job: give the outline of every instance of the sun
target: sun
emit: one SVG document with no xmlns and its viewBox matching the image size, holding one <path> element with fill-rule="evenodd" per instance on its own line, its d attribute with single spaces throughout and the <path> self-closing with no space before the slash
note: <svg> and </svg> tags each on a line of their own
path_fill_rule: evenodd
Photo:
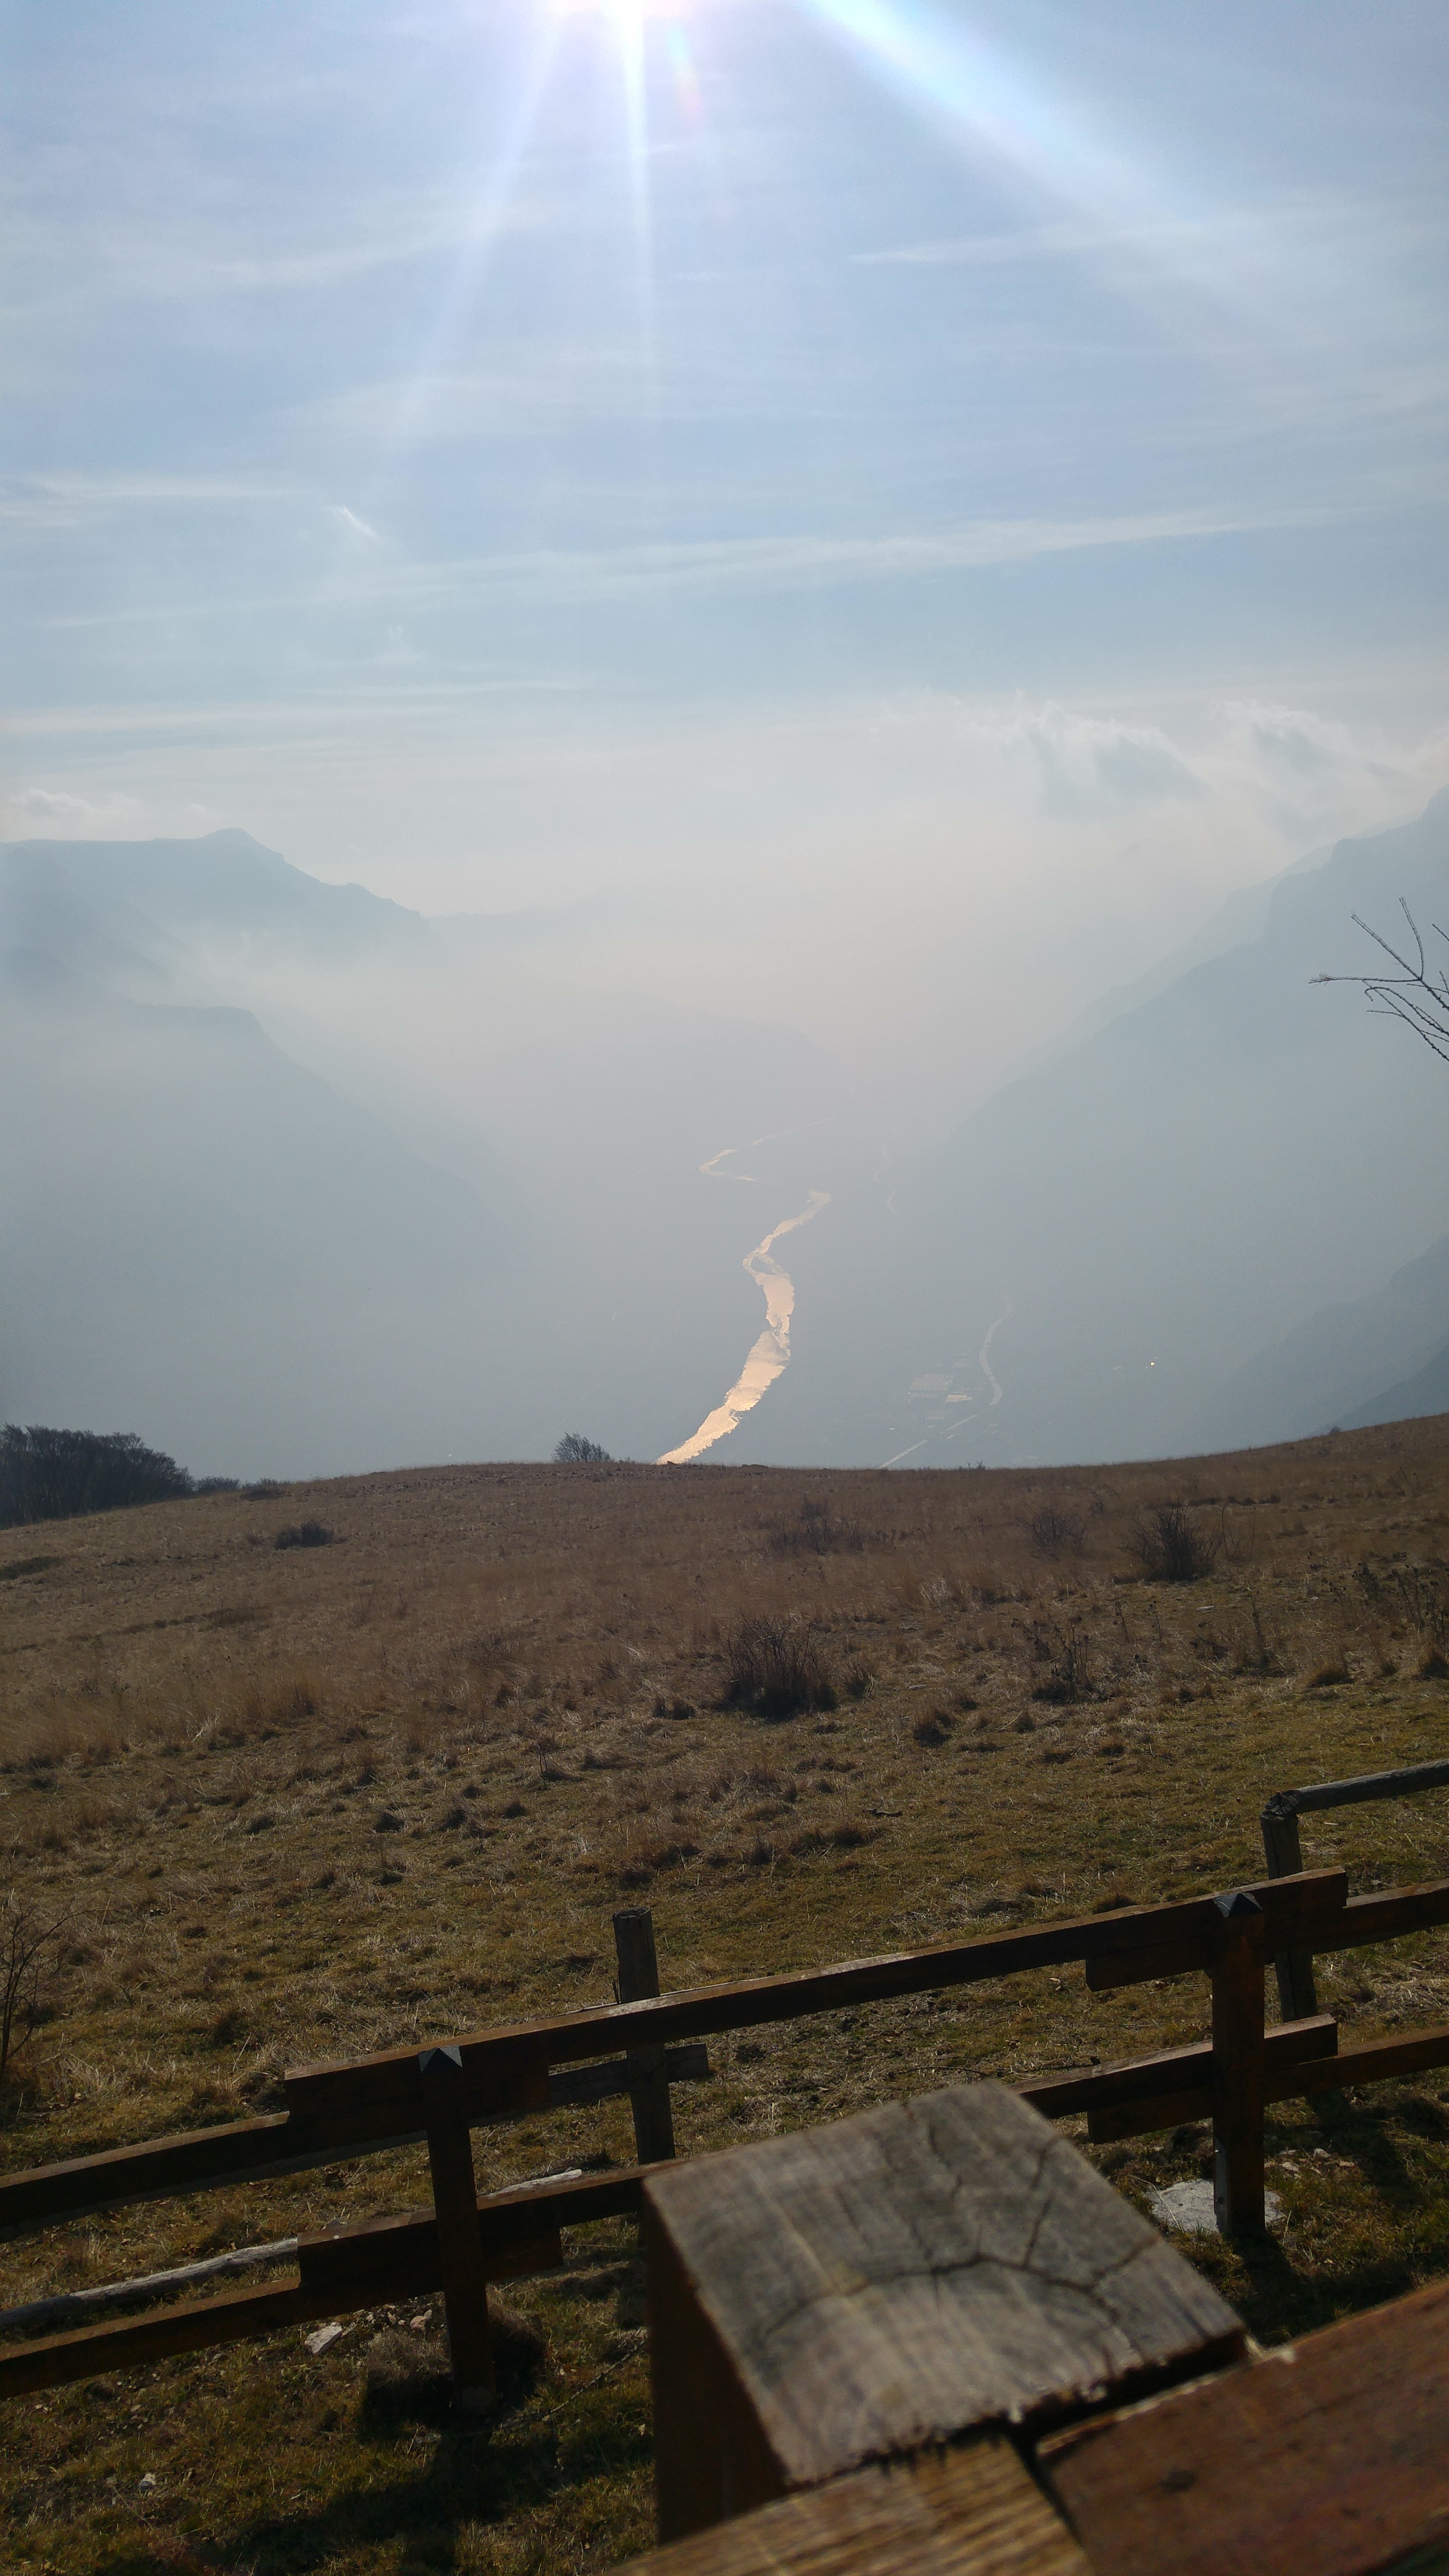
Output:
<svg viewBox="0 0 1449 2576">
<path fill-rule="evenodd" d="M 645 24 L 650 21 L 680 20 L 697 14 L 698 0 L 549 0 L 551 12 L 557 18 L 576 19 L 590 18 L 611 25 L 622 44 L 637 44 Z"/>
</svg>

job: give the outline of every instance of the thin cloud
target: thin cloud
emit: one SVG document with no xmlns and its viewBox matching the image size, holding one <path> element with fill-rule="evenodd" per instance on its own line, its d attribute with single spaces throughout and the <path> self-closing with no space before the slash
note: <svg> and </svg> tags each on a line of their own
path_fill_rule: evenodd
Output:
<svg viewBox="0 0 1449 2576">
<path fill-rule="evenodd" d="M 236 503 L 277 503 L 297 499 L 301 487 L 280 477 L 242 474 L 189 474 L 154 472 L 43 472 L 16 478 L 0 492 L 0 509 L 8 516 L 49 517 L 55 513 L 140 507 L 203 506 Z"/>
<path fill-rule="evenodd" d="M 239 613 L 294 609 L 302 596 L 314 611 L 332 604 L 354 610 L 361 597 L 402 606 L 466 598 L 475 590 L 546 593 L 555 598 L 604 598 L 656 592 L 773 592 L 921 579 L 1095 549 L 1198 541 L 1259 531 L 1317 526 L 1346 513 L 1282 508 L 1259 512 L 1196 510 L 1059 520 L 986 520 L 924 534 L 893 534 L 870 538 L 800 535 L 674 542 L 603 550 L 542 550 L 437 563 L 373 567 L 360 583 L 355 569 L 336 587 L 324 580 L 296 590 L 221 600 L 184 600 L 56 617 L 47 622 L 56 631 L 233 617 Z"/>
<path fill-rule="evenodd" d="M 345 505 L 333 504 L 328 506 L 330 515 L 347 532 L 375 544 L 382 544 L 380 533 Z"/>
</svg>

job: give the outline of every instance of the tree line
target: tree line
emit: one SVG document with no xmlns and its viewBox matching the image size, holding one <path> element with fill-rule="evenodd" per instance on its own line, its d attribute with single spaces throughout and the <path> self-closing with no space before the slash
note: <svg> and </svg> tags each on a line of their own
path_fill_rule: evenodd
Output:
<svg viewBox="0 0 1449 2576">
<path fill-rule="evenodd" d="M 169 1455 L 146 1447 L 134 1433 L 101 1434 L 39 1426 L 5 1425 L 0 1432 L 0 1528 L 191 1496 L 230 1480 L 206 1480 L 200 1484 Z"/>
</svg>

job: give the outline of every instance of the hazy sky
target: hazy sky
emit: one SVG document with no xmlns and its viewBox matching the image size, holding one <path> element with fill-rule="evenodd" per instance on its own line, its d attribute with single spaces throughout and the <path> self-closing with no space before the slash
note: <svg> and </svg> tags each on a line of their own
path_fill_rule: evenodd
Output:
<svg viewBox="0 0 1449 2576">
<path fill-rule="evenodd" d="M 248 828 L 305 867 L 435 908 L 489 908 L 636 889 L 720 958 L 721 997 L 788 1012 L 812 988 L 849 1012 L 948 1014 L 983 957 L 1024 983 L 1041 930 L 1086 982 L 1139 966 L 1228 890 L 1346 829 L 1407 814 L 1449 773 L 1445 664 L 1445 13 L 1421 0 L 1222 0 L 1210 9 L 1040 0 L 711 0 L 557 7 L 544 0 L 236 0 L 223 11 L 163 0 L 4 6 L 5 832 L 73 836 Z"/>
</svg>

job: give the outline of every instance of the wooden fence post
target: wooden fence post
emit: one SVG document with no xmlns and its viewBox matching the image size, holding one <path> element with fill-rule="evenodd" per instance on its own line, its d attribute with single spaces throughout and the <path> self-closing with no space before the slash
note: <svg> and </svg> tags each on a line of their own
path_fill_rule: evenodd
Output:
<svg viewBox="0 0 1449 2576">
<path fill-rule="evenodd" d="M 1297 1810 L 1283 1807 L 1275 1797 L 1262 1810 L 1261 1825 L 1270 1879 L 1301 1874 L 1303 1867 Z M 1318 2013 L 1312 1951 L 1297 1947 L 1280 1953 L 1275 1963 L 1281 2014 L 1285 2021 L 1311 2017 Z"/>
<path fill-rule="evenodd" d="M 675 2157 L 671 2096 L 661 2047 L 628 2051 L 626 2057 L 638 2159 L 643 2164 Z M 618 1999 L 625 2003 L 659 1995 L 660 1991 L 652 1913 L 648 1908 L 632 1906 L 613 1915 L 618 1973 Z"/>
<path fill-rule="evenodd" d="M 448 2046 L 419 2052 L 418 2068 L 437 2225 L 455 2402 L 463 2412 L 486 2413 L 493 2403 L 496 2385 L 488 2319 L 486 2285 L 464 2076 L 459 2048 Z"/>
<path fill-rule="evenodd" d="M 1265 1918 L 1259 1900 L 1242 1890 L 1214 1899 L 1219 1921 L 1212 1967 L 1212 2091 L 1214 2138 L 1214 2208 L 1220 2234 L 1233 2237 L 1259 2235 L 1264 2232 L 1264 2097 Z"/>
</svg>

